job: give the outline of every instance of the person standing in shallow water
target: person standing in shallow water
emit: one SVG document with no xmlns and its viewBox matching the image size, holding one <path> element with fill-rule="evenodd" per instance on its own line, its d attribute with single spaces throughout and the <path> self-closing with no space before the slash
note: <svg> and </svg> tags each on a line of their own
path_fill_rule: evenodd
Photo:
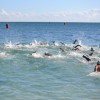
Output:
<svg viewBox="0 0 100 100">
<path fill-rule="evenodd" d="M 100 61 L 98 61 L 97 64 L 94 69 L 94 72 L 100 72 Z"/>
<path fill-rule="evenodd" d="M 6 24 L 6 29 L 8 29 L 10 25 L 8 24 Z"/>
</svg>

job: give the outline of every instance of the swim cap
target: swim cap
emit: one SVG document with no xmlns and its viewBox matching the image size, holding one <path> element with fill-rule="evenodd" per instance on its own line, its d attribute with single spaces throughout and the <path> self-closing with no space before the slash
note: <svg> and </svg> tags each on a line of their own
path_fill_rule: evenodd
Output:
<svg viewBox="0 0 100 100">
<path fill-rule="evenodd" d="M 92 49 L 91 47 L 91 51 L 94 51 L 93 47 Z"/>
<path fill-rule="evenodd" d="M 100 65 L 100 61 L 99 62 L 98 60 L 97 65 Z"/>
</svg>

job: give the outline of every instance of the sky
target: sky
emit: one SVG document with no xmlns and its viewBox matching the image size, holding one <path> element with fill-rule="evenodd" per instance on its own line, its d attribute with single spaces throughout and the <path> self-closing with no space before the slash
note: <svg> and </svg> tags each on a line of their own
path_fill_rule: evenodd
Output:
<svg viewBox="0 0 100 100">
<path fill-rule="evenodd" d="M 100 22 L 100 0 L 0 0 L 0 22 Z"/>
</svg>

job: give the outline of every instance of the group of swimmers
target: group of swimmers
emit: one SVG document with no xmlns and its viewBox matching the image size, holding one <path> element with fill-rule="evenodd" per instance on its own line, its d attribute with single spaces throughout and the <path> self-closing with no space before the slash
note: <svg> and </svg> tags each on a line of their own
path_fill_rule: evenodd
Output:
<svg viewBox="0 0 100 100">
<path fill-rule="evenodd" d="M 94 52 L 94 49 L 92 47 L 90 51 L 92 52 L 88 55 L 83 55 L 82 57 L 86 59 L 87 61 L 91 61 L 92 60 L 88 57 L 91 56 L 92 56 Z M 97 63 L 94 69 L 94 72 L 100 72 L 100 61 L 97 61 Z M 77 44 L 74 48 L 74 50 L 81 50 L 77 47 L 81 47 L 82 46 L 78 44 L 78 46 Z M 74 44 L 78 43 L 78 40 L 76 40 L 72 43 Z"/>
<path fill-rule="evenodd" d="M 89 62 L 90 61 L 91 61 L 90 55 L 91 56 L 92 56 L 95 50 L 92 48 L 91 47 L 90 52 L 88 55 L 84 55 L 82 56 L 85 60 Z M 73 43 L 74 45 L 72 49 L 73 50 L 82 50 L 80 48 L 82 47 L 78 40 L 75 40 Z M 98 61 L 97 64 L 94 69 L 94 72 L 100 72 L 100 61 Z M 64 49 L 61 47 L 59 48 L 60 50 L 63 54 L 67 54 L 68 52 Z M 47 52 L 45 52 L 44 55 L 45 56 L 49 57 L 53 55 L 52 54 Z M 56 42 L 54 41 L 52 41 L 52 43 L 55 47 L 56 46 Z M 59 43 L 63 46 L 64 46 L 66 45 L 62 42 Z M 32 54 L 36 53 L 36 51 L 32 53 Z M 42 44 L 43 46 L 43 43 Z M 45 44 L 46 44 L 46 43 L 45 42 Z"/>
</svg>

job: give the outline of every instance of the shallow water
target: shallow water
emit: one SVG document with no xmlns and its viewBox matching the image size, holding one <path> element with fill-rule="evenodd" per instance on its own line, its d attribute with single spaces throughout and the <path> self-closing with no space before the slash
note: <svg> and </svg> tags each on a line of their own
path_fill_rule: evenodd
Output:
<svg viewBox="0 0 100 100">
<path fill-rule="evenodd" d="M 100 60 L 100 47 L 99 49 L 100 39 L 99 41 L 100 35 L 99 33 L 100 29 L 100 24 L 98 23 L 68 23 L 65 25 L 62 23 L 9 23 L 11 28 L 7 29 L 5 27 L 5 23 L 0 23 L 1 28 L 0 29 L 0 84 L 0 99 L 3 100 L 28 100 L 26 99 L 33 100 L 99 100 L 100 98 L 99 91 L 100 93 L 100 76 L 93 73 L 94 67 L 97 61 Z M 81 42 L 82 47 L 78 51 L 72 50 L 74 45 L 75 44 L 72 44 L 75 39 L 79 39 Z M 93 59 L 89 62 L 85 60 L 82 56 L 84 55 L 88 55 L 90 52 L 90 48 L 93 47 L 95 51 L 92 57 L 89 58 Z M 53 55 L 48 57 L 44 55 L 45 51 Z M 59 48 L 63 48 L 67 52 L 65 53 L 61 52 Z M 56 41 L 55 45 L 51 43 L 53 42 L 51 41 Z M 32 55 L 33 51 L 37 52 Z M 66 43 L 63 45 L 60 42 Z M 43 42 L 48 42 L 46 43 Z"/>
</svg>

